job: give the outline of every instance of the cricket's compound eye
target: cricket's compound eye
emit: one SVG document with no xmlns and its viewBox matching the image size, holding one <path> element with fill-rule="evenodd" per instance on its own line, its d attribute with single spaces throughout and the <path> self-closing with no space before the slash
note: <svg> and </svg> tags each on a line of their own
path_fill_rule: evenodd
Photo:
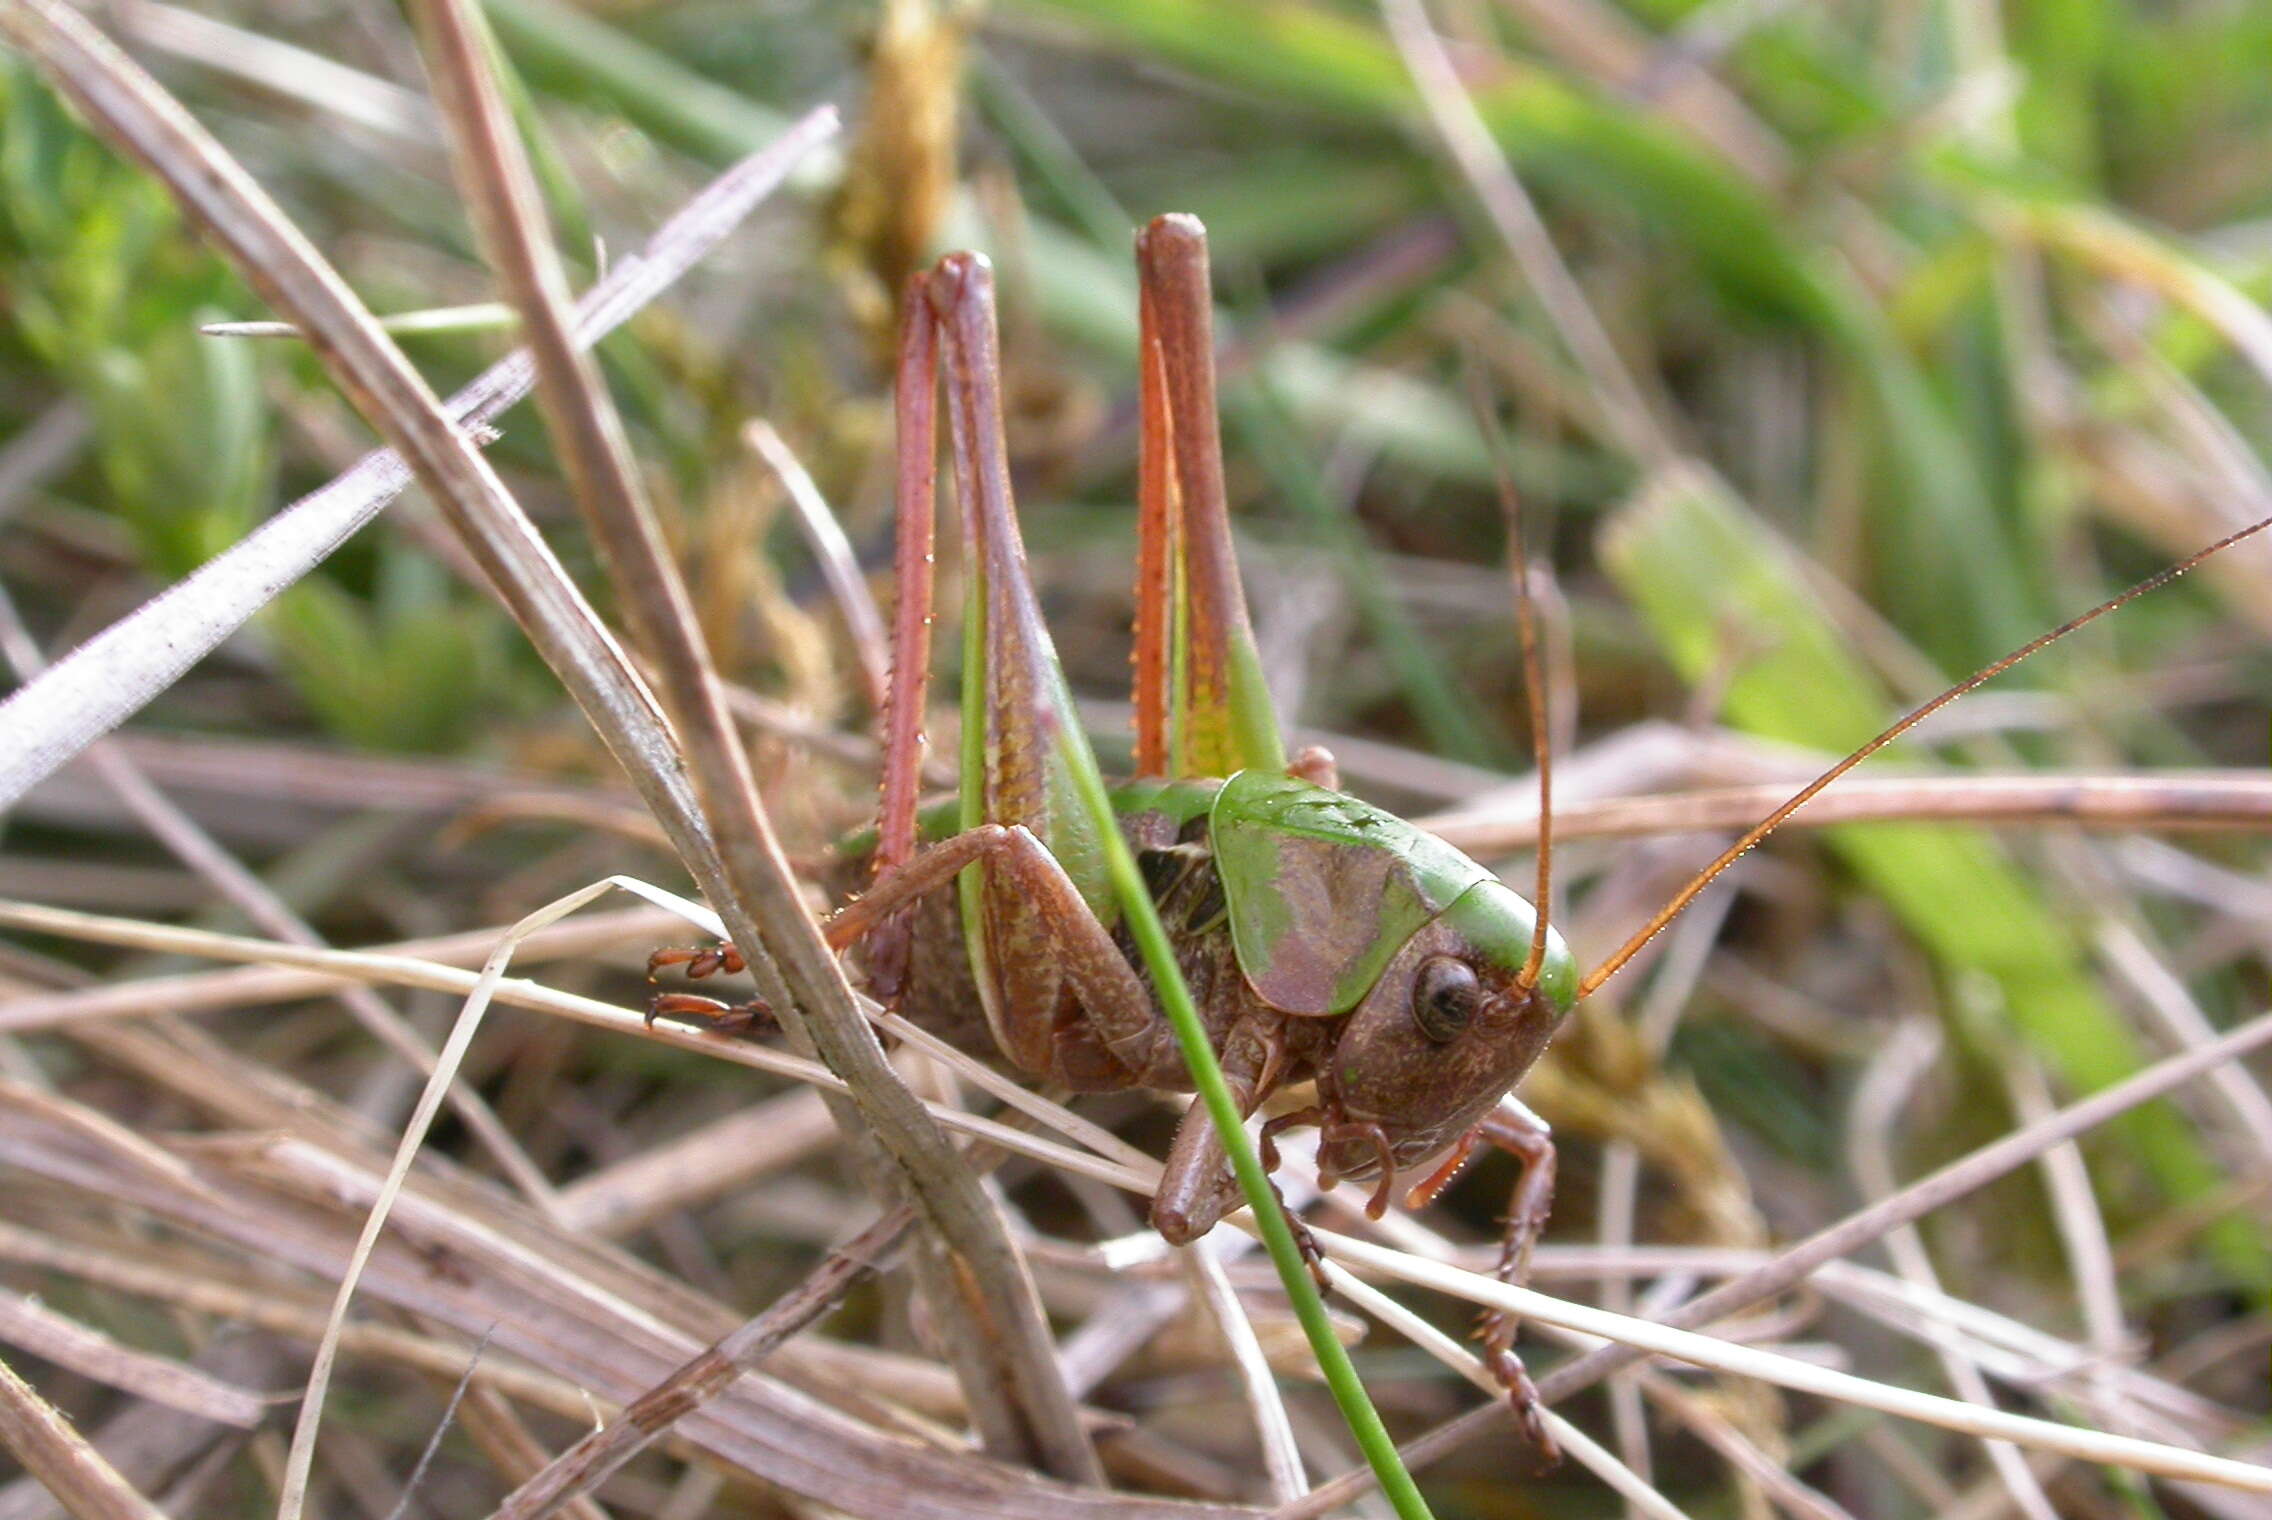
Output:
<svg viewBox="0 0 2272 1520">
<path fill-rule="evenodd" d="M 1450 1043 L 1466 1031 L 1480 1005 L 1483 995 L 1477 976 L 1469 965 L 1455 957 L 1438 955 L 1424 962 L 1413 982 L 1413 1015 L 1422 1033 L 1437 1043 Z"/>
</svg>

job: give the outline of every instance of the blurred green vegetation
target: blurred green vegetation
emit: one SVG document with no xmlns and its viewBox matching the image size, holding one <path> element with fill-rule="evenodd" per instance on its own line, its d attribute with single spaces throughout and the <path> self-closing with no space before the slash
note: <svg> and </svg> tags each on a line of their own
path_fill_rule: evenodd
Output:
<svg viewBox="0 0 2272 1520">
<path fill-rule="evenodd" d="M 116 160 L 82 131 L 19 61 L 0 60 L 0 270 L 17 366 L 82 401 L 93 421 L 94 455 L 105 491 L 101 502 L 127 526 L 145 566 L 156 576 L 173 579 L 238 539 L 269 508 L 274 490 L 273 425 L 254 355 L 246 346 L 201 339 L 197 325 L 249 309 L 247 295 L 228 270 L 187 237 L 165 191 Z"/>
</svg>

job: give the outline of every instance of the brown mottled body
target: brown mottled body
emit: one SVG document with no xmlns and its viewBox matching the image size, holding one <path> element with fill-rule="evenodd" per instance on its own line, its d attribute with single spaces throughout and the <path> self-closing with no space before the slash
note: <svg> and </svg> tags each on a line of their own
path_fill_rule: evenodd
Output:
<svg viewBox="0 0 2272 1520">
<path fill-rule="evenodd" d="M 1202 819 L 1179 830 L 1172 818 L 1144 811 L 1122 817 L 1121 831 L 1136 854 L 1177 951 L 1179 967 L 1236 1090 L 1248 1105 L 1280 1084 L 1312 1077 L 1317 1053 L 1330 1046 L 1329 1021 L 1291 1019 L 1262 1002 L 1241 974 Z M 1065 977 L 1055 977 L 1049 1015 L 1021 1020 L 1044 1035 L 1019 1042 L 1037 1057 L 1028 1065 L 1009 1042 L 997 1040 L 970 957 L 955 886 L 950 883 L 920 895 L 911 907 L 907 978 L 896 1011 L 968 1053 L 1080 1091 L 1114 1091 L 1135 1086 L 1190 1092 L 1189 1070 L 1172 1043 L 1157 1042 L 1141 1066 L 1120 1060 L 1100 1035 L 1077 991 Z M 869 880 L 868 855 L 848 855 L 830 875 L 830 888 L 848 899 Z M 1112 942 L 1150 996 L 1152 982 L 1124 929 L 1113 930 Z"/>
<path fill-rule="evenodd" d="M 1134 944 L 1122 926 L 1111 930 L 1110 950 L 1131 983 L 1101 1018 L 1063 970 L 1067 947 L 1061 938 L 1026 959 L 1026 976 L 1002 979 L 1022 997 L 1007 1020 L 990 1015 L 969 951 L 956 884 L 948 878 L 913 899 L 906 911 L 905 978 L 896 1011 L 972 1055 L 1078 1091 L 1115 1091 L 1135 1086 L 1190 1092 L 1192 1081 Z M 1203 816 L 1183 825 L 1159 812 L 1133 811 L 1119 819 L 1176 951 L 1177 962 L 1241 1112 L 1251 1113 L 1274 1091 L 1318 1077 L 1344 1020 L 1292 1016 L 1258 997 L 1240 967 Z M 1177 1245 L 1195 1240 L 1244 1203 L 1215 1130 L 1196 1109 L 1179 1129 L 1150 1215 L 1155 1228 Z M 1151 1039 L 1114 1044 L 1105 1030 L 1128 1020 L 1138 991 Z M 840 892 L 855 891 L 867 879 L 868 855 L 848 855 L 830 885 Z M 1057 915 L 1029 899 L 1020 914 L 1047 927 Z M 987 953 L 998 958 L 1012 947 L 1005 935 L 988 934 Z M 1007 891 L 1018 889 L 1014 874 L 997 877 Z M 1025 1037 L 1006 1036 L 1005 1024 Z"/>
</svg>

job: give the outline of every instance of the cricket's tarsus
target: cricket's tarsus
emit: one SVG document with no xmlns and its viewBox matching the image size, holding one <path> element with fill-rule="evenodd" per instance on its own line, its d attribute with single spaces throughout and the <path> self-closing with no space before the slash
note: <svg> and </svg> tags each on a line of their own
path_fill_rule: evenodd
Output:
<svg viewBox="0 0 2272 1520">
<path fill-rule="evenodd" d="M 1405 1195 L 1409 1207 L 1434 1199 L 1483 1143 L 1519 1162 L 1496 1275 L 1521 1284 L 1551 1205 L 1556 1160 L 1549 1128 L 1509 1095 L 1574 1004 L 1617 972 L 1721 871 L 1829 784 L 1933 712 L 2057 639 L 2272 524 L 2256 522 L 2046 634 L 1906 715 L 1750 829 L 1621 948 L 1584 977 L 1551 926 L 1551 766 L 1544 685 L 1518 509 L 1488 405 L 1477 408 L 1497 461 L 1541 794 L 1536 908 L 1443 841 L 1340 790 L 1331 756 L 1313 747 L 1287 758 L 1261 677 L 1231 544 L 1216 418 L 1205 233 L 1192 217 L 1161 217 L 1137 237 L 1141 308 L 1140 521 L 1134 656 L 1137 780 L 1110 794 L 1116 817 L 1241 1114 L 1298 1083 L 1314 1084 L 1314 1099 L 1262 1127 L 1264 1167 L 1275 1171 L 1284 1130 L 1315 1126 L 1321 1181 L 1375 1181 L 1368 1212 L 1384 1212 L 1401 1175 L 1429 1167 Z M 1110 851 L 1071 798 L 1101 787 L 1027 574 L 1004 443 L 991 273 L 983 257 L 955 253 L 909 283 L 898 379 L 898 581 L 879 829 L 843 885 L 867 887 L 827 923 L 831 946 L 859 949 L 871 989 L 906 1016 L 974 1050 L 1076 1091 L 1191 1087 L 1182 1053 L 1108 884 Z M 962 793 L 954 803 L 918 811 L 930 630 L 938 374 L 944 368 L 951 469 L 966 545 Z M 1194 1102 L 1178 1130 L 1151 1213 L 1154 1227 L 1178 1245 L 1195 1239 L 1244 1202 L 1204 1106 Z M 1479 1321 L 1484 1357 L 1544 1459 L 1555 1449 L 1514 1345 L 1514 1317 L 1494 1311 Z M 746 1029 L 758 1013 L 670 993 L 653 1012 Z M 695 978 L 739 965 L 732 947 L 658 952 L 650 969 L 682 964 Z M 1303 1247 L 1321 1285 L 1326 1271 L 1312 1241 Z"/>
<path fill-rule="evenodd" d="M 645 1017 L 649 1027 L 659 1018 L 695 1024 L 715 1034 L 747 1037 L 771 1034 L 778 1028 L 773 1008 L 759 998 L 736 1004 L 686 993 L 662 993 L 650 998 Z"/>
<path fill-rule="evenodd" d="M 649 981 L 655 981 L 660 971 L 673 967 L 682 967 L 687 978 L 698 979 L 721 972 L 730 974 L 742 972 L 746 964 L 740 952 L 732 944 L 720 943 L 706 947 L 664 947 L 650 955 L 648 963 Z"/>
</svg>

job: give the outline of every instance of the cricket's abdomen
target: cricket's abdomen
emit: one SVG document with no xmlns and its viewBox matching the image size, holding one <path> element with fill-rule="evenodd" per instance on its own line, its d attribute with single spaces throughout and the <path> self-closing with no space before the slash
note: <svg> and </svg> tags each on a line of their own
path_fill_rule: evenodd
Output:
<svg viewBox="0 0 2272 1520">
<path fill-rule="evenodd" d="M 962 929 L 958 891 L 951 885 L 920 897 L 912 909 L 907 973 L 896 1010 L 912 1022 L 946 1040 L 967 1053 L 988 1060 L 1003 1061 L 984 1010 Z"/>
<path fill-rule="evenodd" d="M 1115 792 L 1120 830 L 1138 860 L 1210 1039 L 1219 1051 L 1239 1018 L 1260 1006 L 1241 974 L 1208 838 L 1206 806 L 1217 782 L 1136 783 Z M 988 1017 L 970 957 L 958 893 L 951 885 L 924 895 L 913 905 L 907 973 L 897 1007 L 900 1014 L 969 1053 L 1019 1071 Z M 1052 1007 L 998 1009 L 1004 1020 L 1041 1020 L 1049 1032 L 1047 1070 L 1024 1067 L 1026 1074 L 1058 1081 L 1077 1090 L 1108 1091 L 1137 1086 L 1190 1091 L 1187 1069 L 1160 1016 L 1162 1037 L 1136 1065 L 1103 1046 L 1070 985 L 1059 982 Z M 1123 924 L 1115 926 L 1112 939 L 1149 992 L 1153 983 Z M 929 840 L 952 833 L 956 810 L 950 805 L 926 811 L 924 834 Z M 848 892 L 866 884 L 865 852 L 848 857 L 837 887 Z"/>
</svg>

